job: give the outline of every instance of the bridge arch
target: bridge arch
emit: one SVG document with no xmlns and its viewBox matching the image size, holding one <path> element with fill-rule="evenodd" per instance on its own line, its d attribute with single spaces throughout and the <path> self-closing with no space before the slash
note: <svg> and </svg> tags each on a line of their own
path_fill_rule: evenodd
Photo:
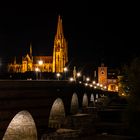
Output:
<svg viewBox="0 0 140 140">
<path fill-rule="evenodd" d="M 79 106 L 78 97 L 76 93 L 73 93 L 71 101 L 71 108 L 70 113 L 72 114 L 76 114 L 78 112 Z"/>
<path fill-rule="evenodd" d="M 95 98 L 94 100 L 94 94 L 92 93 L 90 97 L 90 101 L 94 102 Z"/>
<path fill-rule="evenodd" d="M 84 93 L 82 103 L 82 107 L 84 108 L 88 107 L 88 97 L 86 93 Z"/>
<path fill-rule="evenodd" d="M 24 139 L 29 140 L 37 140 L 37 132 L 35 123 L 31 115 L 28 111 L 24 110 L 22 111 L 21 111 L 15 115 L 15 116 L 12 120 L 7 128 L 7 129 L 2 140 L 26 140 Z"/>
<path fill-rule="evenodd" d="M 60 128 L 63 123 L 63 122 L 65 118 L 65 111 L 63 102 L 61 98 L 57 98 L 54 102 L 51 109 L 49 119 L 49 127 L 52 128 Z"/>
<path fill-rule="evenodd" d="M 90 101 L 89 106 L 91 106 L 91 107 L 95 105 L 95 98 L 93 92 L 90 96 Z"/>
</svg>

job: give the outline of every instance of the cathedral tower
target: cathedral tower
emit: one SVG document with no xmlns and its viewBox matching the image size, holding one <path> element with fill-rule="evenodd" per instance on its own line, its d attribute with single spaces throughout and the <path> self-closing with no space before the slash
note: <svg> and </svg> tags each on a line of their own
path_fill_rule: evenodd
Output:
<svg viewBox="0 0 140 140">
<path fill-rule="evenodd" d="M 58 16 L 57 32 L 56 33 L 54 41 L 53 56 L 53 72 L 64 72 L 64 68 L 66 64 L 68 61 L 68 56 L 67 51 L 68 53 L 67 47 L 67 43 L 65 38 L 64 37 L 63 29 L 62 24 L 62 20 L 60 16 Z"/>
<path fill-rule="evenodd" d="M 16 59 L 15 59 L 14 63 L 12 63 L 8 64 L 8 71 L 10 72 L 17 73 L 19 72 L 24 73 L 28 71 L 33 71 L 35 72 L 37 68 L 40 72 L 54 72 L 52 73 L 59 72 L 64 72 L 64 66 L 65 68 L 67 61 L 68 63 L 68 52 L 66 39 L 64 37 L 63 29 L 62 24 L 62 20 L 59 15 L 58 18 L 57 29 L 56 34 L 54 39 L 53 54 L 54 55 L 48 56 L 34 56 L 32 53 L 32 45 L 30 42 L 30 50 L 26 55 L 22 57 L 22 62 L 21 62 L 17 64 Z"/>
</svg>

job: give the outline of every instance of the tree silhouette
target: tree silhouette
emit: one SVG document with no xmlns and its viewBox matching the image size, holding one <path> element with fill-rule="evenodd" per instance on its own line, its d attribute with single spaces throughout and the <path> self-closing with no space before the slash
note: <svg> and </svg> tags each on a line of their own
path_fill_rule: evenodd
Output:
<svg viewBox="0 0 140 140">
<path fill-rule="evenodd" d="M 130 62 L 130 67 L 128 69 L 128 84 L 130 88 L 130 94 L 128 102 L 129 103 L 128 106 L 128 116 L 130 129 L 132 133 L 136 136 L 140 138 L 140 132 L 139 134 L 140 130 L 140 57 L 136 57 L 138 58 L 133 59 L 131 63 Z"/>
</svg>

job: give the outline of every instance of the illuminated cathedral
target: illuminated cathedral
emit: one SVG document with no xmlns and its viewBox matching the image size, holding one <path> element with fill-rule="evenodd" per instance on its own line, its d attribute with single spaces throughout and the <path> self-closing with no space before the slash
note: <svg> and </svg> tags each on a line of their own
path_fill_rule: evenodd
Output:
<svg viewBox="0 0 140 140">
<path fill-rule="evenodd" d="M 67 42 L 64 36 L 62 24 L 62 20 L 60 16 L 58 16 L 57 30 L 56 33 L 54 40 L 53 53 L 53 55 L 51 56 L 33 56 L 32 53 L 32 46 L 30 43 L 30 52 L 24 57 L 22 57 L 21 63 L 17 63 L 15 58 L 14 62 L 8 65 L 8 71 L 10 72 L 19 73 L 17 72 L 23 73 L 29 71 L 33 71 L 50 72 L 54 72 L 52 73 L 59 72 L 64 72 L 64 66 L 65 68 L 67 61 L 68 63 L 68 47 Z"/>
</svg>

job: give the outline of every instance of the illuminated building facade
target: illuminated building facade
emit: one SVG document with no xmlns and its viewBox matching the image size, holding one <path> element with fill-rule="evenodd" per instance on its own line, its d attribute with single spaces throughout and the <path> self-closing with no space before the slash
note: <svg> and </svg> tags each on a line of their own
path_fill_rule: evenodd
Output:
<svg viewBox="0 0 140 140">
<path fill-rule="evenodd" d="M 106 86 L 108 91 L 114 91 L 114 92 L 118 91 L 118 81 L 117 74 L 116 70 L 110 69 L 110 70 L 105 66 L 103 65 L 105 64 L 101 64 L 100 68 L 99 66 L 98 69 L 98 83 L 104 86 Z"/>
<path fill-rule="evenodd" d="M 98 83 L 103 84 L 101 85 L 107 86 L 107 66 L 106 68 L 102 62 L 101 67 L 98 67 Z"/>
<path fill-rule="evenodd" d="M 23 73 L 29 71 L 33 71 L 50 72 L 64 72 L 64 66 L 65 68 L 67 61 L 68 63 L 68 46 L 66 40 L 64 36 L 62 22 L 62 20 L 60 16 L 58 18 L 57 30 L 54 41 L 53 54 L 53 56 L 33 56 L 32 53 L 32 46 L 30 43 L 30 51 L 28 55 L 27 53 L 25 57 L 22 57 L 22 60 L 20 64 L 16 62 L 16 57 L 14 61 L 14 62 L 8 65 L 8 71 L 11 72 L 17 73 L 19 72 Z"/>
</svg>

